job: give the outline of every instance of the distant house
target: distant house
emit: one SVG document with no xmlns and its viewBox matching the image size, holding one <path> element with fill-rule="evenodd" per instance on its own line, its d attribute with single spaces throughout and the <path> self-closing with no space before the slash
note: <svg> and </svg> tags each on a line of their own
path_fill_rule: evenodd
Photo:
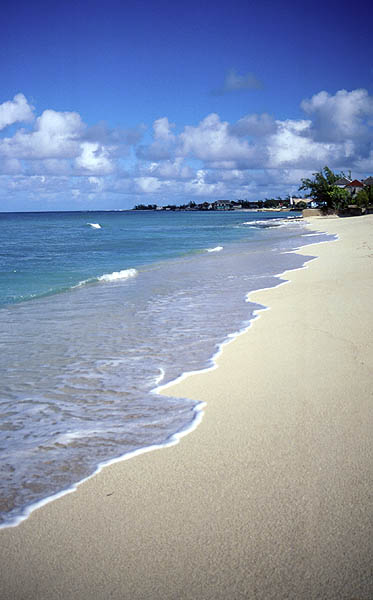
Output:
<svg viewBox="0 0 373 600">
<path fill-rule="evenodd" d="M 350 192 L 351 196 L 355 195 L 357 193 L 362 189 L 364 188 L 364 183 L 356 179 L 352 181 L 345 185 L 345 189 Z"/>
<path fill-rule="evenodd" d="M 227 200 L 219 200 L 215 202 L 214 205 L 215 210 L 230 210 L 232 209 L 232 205 L 231 201 Z"/>
<path fill-rule="evenodd" d="M 373 177 L 371 176 L 369 177 L 364 180 L 363 181 L 364 186 L 373 186 Z"/>
<path fill-rule="evenodd" d="M 342 188 L 344 188 L 351 183 L 351 180 L 345 177 L 341 177 L 336 181 L 334 185 L 337 187 Z"/>
<path fill-rule="evenodd" d="M 204 202 L 198 206 L 199 210 L 205 211 L 208 210 L 212 210 L 214 205 L 208 202 Z"/>
</svg>

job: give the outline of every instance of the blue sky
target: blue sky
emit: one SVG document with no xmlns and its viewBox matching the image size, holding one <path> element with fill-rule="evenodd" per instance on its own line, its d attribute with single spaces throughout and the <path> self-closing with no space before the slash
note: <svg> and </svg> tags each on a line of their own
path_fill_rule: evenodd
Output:
<svg viewBox="0 0 373 600">
<path fill-rule="evenodd" d="M 296 193 L 301 178 L 324 166 L 352 172 L 356 178 L 373 174 L 372 125 L 373 121 L 371 15 L 367 3 L 266 1 L 196 2 L 95 2 L 12 2 L 4 0 L 0 27 L 1 71 L 0 106 L 0 210 L 65 210 L 130 208 L 139 202 L 163 204 L 231 198 L 257 199 Z"/>
</svg>

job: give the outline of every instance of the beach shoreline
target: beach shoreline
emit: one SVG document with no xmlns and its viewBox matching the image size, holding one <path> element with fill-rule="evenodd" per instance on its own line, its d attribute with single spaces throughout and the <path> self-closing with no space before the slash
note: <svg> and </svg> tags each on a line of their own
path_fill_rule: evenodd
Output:
<svg viewBox="0 0 373 600">
<path fill-rule="evenodd" d="M 370 465 L 373 456 L 371 374 L 373 320 L 372 299 L 373 217 L 368 216 L 345 219 L 311 219 L 312 228 L 339 235 L 339 241 L 303 247 L 298 253 L 317 256 L 303 268 L 283 274 L 292 283 L 250 293 L 250 300 L 271 308 L 244 333 L 235 338 L 216 359 L 219 368 L 197 372 L 167 387 L 167 394 L 206 402 L 205 415 L 198 427 L 180 443 L 112 465 L 81 485 L 78 490 L 35 511 L 19 527 L 0 530 L 2 577 L 0 595 L 5 598 L 148 598 L 154 600 L 162 598 L 370 598 L 373 594 L 373 542 Z"/>
</svg>

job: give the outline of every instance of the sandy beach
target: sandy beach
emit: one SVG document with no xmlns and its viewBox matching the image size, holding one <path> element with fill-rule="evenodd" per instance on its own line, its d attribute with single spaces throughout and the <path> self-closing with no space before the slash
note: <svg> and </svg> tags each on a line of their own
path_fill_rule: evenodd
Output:
<svg viewBox="0 0 373 600">
<path fill-rule="evenodd" d="M 175 446 L 150 452 L 108 467 L 73 492 L 33 512 L 19 527 L 0 530 L 1 600 L 106 599 L 126 600 L 243 599 L 327 599 L 370 600 L 373 594 L 373 215 L 352 218 L 310 219 L 311 228 L 340 235 L 338 241 L 304 247 L 300 253 L 320 257 L 305 268 L 283 274 L 291 283 L 251 294 L 250 299 L 271 308 L 260 313 L 248 331 L 223 348 L 215 370 L 192 375 L 168 388 L 168 394 L 207 402 L 202 423 Z"/>
</svg>

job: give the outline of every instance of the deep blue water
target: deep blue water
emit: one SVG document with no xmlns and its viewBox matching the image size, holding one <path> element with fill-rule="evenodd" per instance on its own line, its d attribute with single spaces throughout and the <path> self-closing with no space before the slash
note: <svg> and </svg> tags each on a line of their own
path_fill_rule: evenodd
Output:
<svg viewBox="0 0 373 600">
<path fill-rule="evenodd" d="M 164 444 L 174 433 L 191 426 L 196 415 L 196 405 L 187 399 L 173 399 L 153 392 L 157 384 L 169 382 L 184 372 L 208 367 L 220 344 L 230 335 L 248 326 L 259 306 L 247 301 L 249 291 L 279 284 L 278 274 L 287 269 L 300 268 L 307 259 L 292 252 L 300 246 L 328 239 L 324 234 L 311 236 L 293 213 L 213 212 L 127 212 L 36 213 L 0 214 L 0 370 L 0 514 L 0 524 L 16 523 L 27 514 L 28 507 L 69 487 L 93 473 L 98 465 L 152 444 Z"/>
</svg>

